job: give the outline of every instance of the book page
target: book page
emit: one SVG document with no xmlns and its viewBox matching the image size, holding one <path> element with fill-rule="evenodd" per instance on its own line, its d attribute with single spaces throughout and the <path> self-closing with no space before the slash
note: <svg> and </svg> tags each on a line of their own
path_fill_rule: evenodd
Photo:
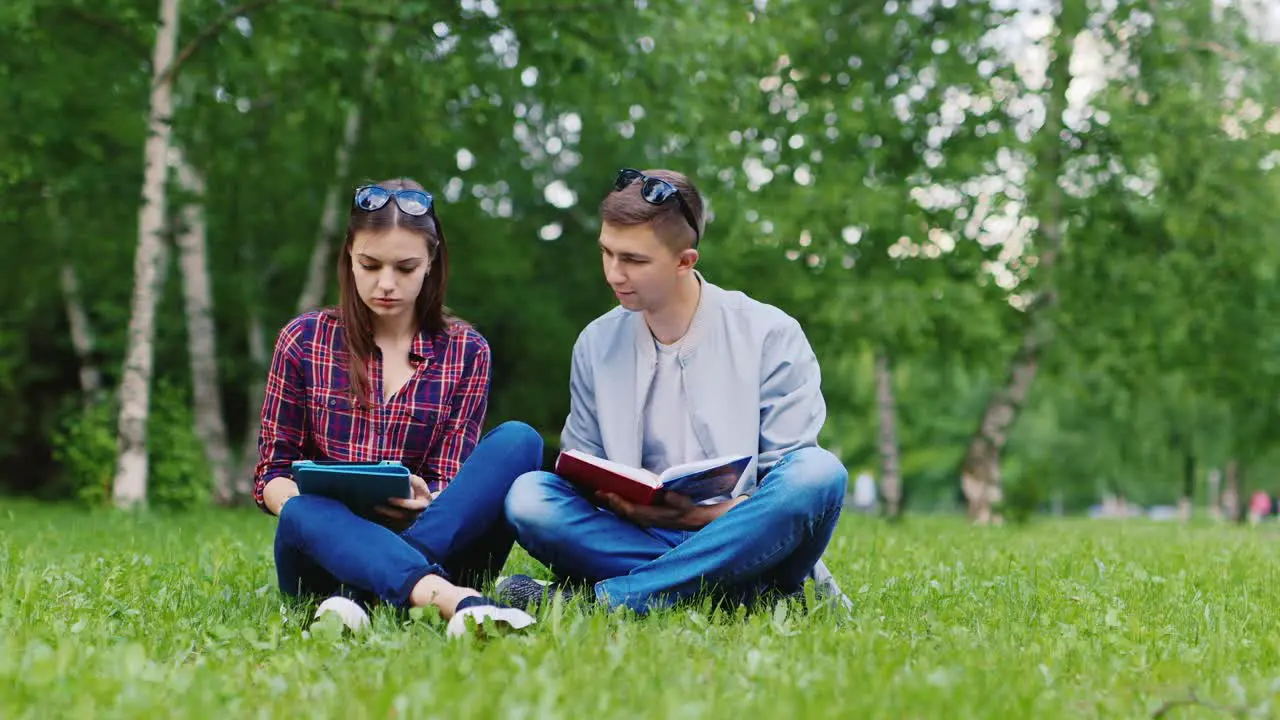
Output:
<svg viewBox="0 0 1280 720">
<path fill-rule="evenodd" d="M 667 483 L 674 479 L 731 464 L 742 459 L 747 456 L 734 455 L 736 456 L 727 456 L 673 466 L 664 471 L 658 479 L 663 483 Z"/>
<path fill-rule="evenodd" d="M 685 495 L 698 504 L 712 504 L 728 500 L 742 481 L 745 471 L 752 462 L 751 456 L 738 456 L 696 463 L 686 464 L 684 472 L 664 480 L 663 486 L 670 491 Z"/>
<path fill-rule="evenodd" d="M 648 471 L 641 468 L 636 468 L 619 463 L 595 457 L 576 450 L 570 450 L 563 453 L 583 462 L 602 468 L 650 487 L 658 487 L 660 483 L 659 477 Z"/>
</svg>

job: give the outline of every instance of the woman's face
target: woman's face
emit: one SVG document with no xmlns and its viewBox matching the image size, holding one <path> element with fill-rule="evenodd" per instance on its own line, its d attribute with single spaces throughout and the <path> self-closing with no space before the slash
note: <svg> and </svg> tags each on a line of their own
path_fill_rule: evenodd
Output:
<svg viewBox="0 0 1280 720">
<path fill-rule="evenodd" d="M 398 227 L 383 231 L 356 231 L 351 250 L 352 270 L 359 296 L 378 319 L 397 319 L 403 313 L 412 313 L 418 296 L 430 271 L 430 254 L 426 238 L 422 234 Z"/>
</svg>

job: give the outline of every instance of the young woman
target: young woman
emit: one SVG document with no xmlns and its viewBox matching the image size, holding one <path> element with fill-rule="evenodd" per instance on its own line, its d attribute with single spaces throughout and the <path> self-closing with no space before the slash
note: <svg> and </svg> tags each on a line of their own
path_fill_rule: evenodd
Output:
<svg viewBox="0 0 1280 720">
<path fill-rule="evenodd" d="M 361 606 L 380 601 L 404 608 L 429 605 L 438 608 L 452 635 L 466 631 L 466 618 L 520 629 L 534 622 L 524 611 L 507 608 L 471 589 L 502 568 L 515 538 L 503 515 L 504 498 L 516 477 L 541 466 L 542 442 L 535 430 L 521 423 L 505 423 L 479 439 L 488 400 L 491 352 L 484 338 L 470 326 L 446 314 L 443 304 L 448 274 L 447 243 L 430 194 L 412 180 L 403 179 L 357 188 L 338 268 L 340 308 L 306 313 L 289 322 L 278 336 L 266 387 L 254 497 L 262 509 L 280 517 L 274 544 L 280 590 L 289 595 L 331 596 L 318 612 L 336 611 L 350 628 L 363 626 L 369 619 Z M 291 477 L 292 461 L 299 460 L 399 461 L 412 470 L 413 499 L 390 498 L 367 516 L 357 515 L 340 502 L 318 495 L 301 495 Z"/>
</svg>

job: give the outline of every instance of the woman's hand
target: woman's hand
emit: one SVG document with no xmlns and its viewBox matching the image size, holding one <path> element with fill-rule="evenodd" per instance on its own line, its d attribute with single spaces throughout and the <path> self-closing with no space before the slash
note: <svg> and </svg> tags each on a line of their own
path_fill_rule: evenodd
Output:
<svg viewBox="0 0 1280 720">
<path fill-rule="evenodd" d="M 411 475 L 412 498 L 408 499 L 400 498 L 388 498 L 387 504 L 375 506 L 375 511 L 384 517 L 383 524 L 396 532 L 402 532 L 412 525 L 421 513 L 431 502 L 433 498 L 424 480 L 416 475 Z"/>
<path fill-rule="evenodd" d="M 280 476 L 269 481 L 263 489 L 263 500 L 268 510 L 274 515 L 279 516 L 286 501 L 300 494 L 297 485 L 290 477 Z"/>
</svg>

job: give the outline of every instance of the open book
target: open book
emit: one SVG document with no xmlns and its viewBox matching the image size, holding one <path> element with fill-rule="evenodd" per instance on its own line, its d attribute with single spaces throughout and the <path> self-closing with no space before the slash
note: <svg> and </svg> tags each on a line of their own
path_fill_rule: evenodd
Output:
<svg viewBox="0 0 1280 720">
<path fill-rule="evenodd" d="M 695 503 L 704 504 L 728 500 L 752 460 L 751 455 L 728 456 L 673 466 L 659 476 L 646 470 L 598 458 L 576 450 L 560 452 L 555 464 L 556 474 L 589 490 L 612 493 L 632 503 L 649 505 L 656 504 L 661 493 L 668 490 L 690 497 Z"/>
</svg>

